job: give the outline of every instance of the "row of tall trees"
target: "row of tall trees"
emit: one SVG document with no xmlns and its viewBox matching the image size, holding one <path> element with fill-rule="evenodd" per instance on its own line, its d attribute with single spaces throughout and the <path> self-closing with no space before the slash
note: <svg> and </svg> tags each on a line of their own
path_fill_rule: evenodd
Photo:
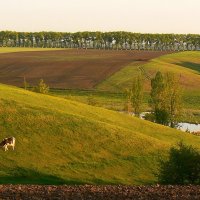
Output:
<svg viewBox="0 0 200 200">
<path fill-rule="evenodd" d="M 146 34 L 127 32 L 117 31 L 119 32 L 78 32 L 74 33 L 56 32 L 24 32 L 4 31 L 0 31 L 0 47 L 30 47 L 53 48 L 77 48 L 110 49 L 116 49 L 139 50 L 156 50 L 163 51 L 167 50 L 172 51 L 196 50 L 200 50 L 200 35 L 194 34 Z"/>
</svg>

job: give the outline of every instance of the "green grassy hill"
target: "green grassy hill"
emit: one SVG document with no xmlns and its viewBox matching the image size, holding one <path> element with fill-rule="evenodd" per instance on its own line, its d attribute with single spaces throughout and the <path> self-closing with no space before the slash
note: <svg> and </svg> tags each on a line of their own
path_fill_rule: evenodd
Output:
<svg viewBox="0 0 200 200">
<path fill-rule="evenodd" d="M 88 183 L 99 184 L 143 184 L 154 183 L 156 180 L 154 173 L 157 169 L 157 161 L 159 157 L 164 158 L 169 147 L 181 140 L 198 147 L 200 143 L 200 138 L 169 128 L 112 111 L 87 105 L 57 97 L 34 93 L 13 87 L 4 85 L 0 85 L 0 122 L 1 138 L 12 136 L 16 137 L 16 150 L 5 152 L 0 150 L 0 183 L 36 183 L 57 184 L 61 183 L 70 184 Z"/>
</svg>

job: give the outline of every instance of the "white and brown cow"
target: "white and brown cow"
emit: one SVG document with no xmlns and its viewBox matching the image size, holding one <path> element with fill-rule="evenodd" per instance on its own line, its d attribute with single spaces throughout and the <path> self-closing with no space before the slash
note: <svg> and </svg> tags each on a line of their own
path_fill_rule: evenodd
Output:
<svg viewBox="0 0 200 200">
<path fill-rule="evenodd" d="M 17 140 L 13 137 L 9 137 L 9 138 L 2 139 L 4 140 L 0 143 L 0 147 L 4 148 L 5 151 L 7 151 L 9 146 L 11 146 L 13 149 L 14 151 L 15 145 L 15 140 Z"/>
</svg>

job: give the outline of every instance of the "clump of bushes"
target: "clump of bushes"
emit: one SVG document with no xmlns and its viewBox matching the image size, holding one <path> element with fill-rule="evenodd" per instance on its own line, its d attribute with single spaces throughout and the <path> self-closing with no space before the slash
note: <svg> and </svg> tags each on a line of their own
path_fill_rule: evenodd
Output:
<svg viewBox="0 0 200 200">
<path fill-rule="evenodd" d="M 188 146 L 181 142 L 176 146 L 178 147 L 173 147 L 170 149 L 169 158 L 167 161 L 160 161 L 160 171 L 158 176 L 160 184 L 174 184 L 172 185 L 178 184 L 182 185 L 187 184 L 200 184 L 200 152 L 191 146 Z"/>
</svg>

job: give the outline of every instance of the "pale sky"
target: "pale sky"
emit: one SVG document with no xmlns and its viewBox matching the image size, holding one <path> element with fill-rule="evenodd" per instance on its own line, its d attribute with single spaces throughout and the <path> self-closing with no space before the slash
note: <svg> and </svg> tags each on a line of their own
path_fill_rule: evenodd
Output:
<svg viewBox="0 0 200 200">
<path fill-rule="evenodd" d="M 0 0 L 0 30 L 31 31 L 60 31 L 65 32 L 88 31 L 124 31 L 148 33 L 196 33 L 200 34 L 200 0 Z"/>
</svg>

